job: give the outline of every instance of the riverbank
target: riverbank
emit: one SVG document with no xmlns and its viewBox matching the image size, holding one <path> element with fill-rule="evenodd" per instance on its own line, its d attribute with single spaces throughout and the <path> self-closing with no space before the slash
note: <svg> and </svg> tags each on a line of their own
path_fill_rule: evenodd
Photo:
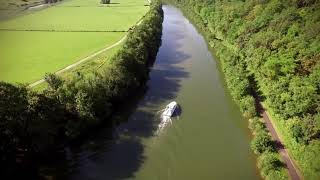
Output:
<svg viewBox="0 0 320 180">
<path fill-rule="evenodd" d="M 238 108 L 228 93 L 220 68 L 203 36 L 191 21 L 183 15 L 178 8 L 168 5 L 163 5 L 164 14 L 162 42 L 155 62 L 150 71 L 145 91 L 141 91 L 142 95 L 126 109 L 123 103 L 116 119 L 123 119 L 112 134 L 104 127 L 79 145 L 66 148 L 66 154 L 59 163 L 51 166 L 53 179 L 86 180 L 91 179 L 98 180 L 131 179 L 135 180 L 164 179 L 172 180 L 187 179 L 240 179 L 257 180 L 261 179 L 255 165 L 256 159 L 248 144 L 250 143 L 250 133 L 247 127 L 248 123 L 244 121 Z M 158 111 L 162 109 L 171 101 L 175 101 L 179 103 L 181 110 L 178 117 L 172 118 L 172 122 L 166 126 L 160 134 L 156 134 L 160 120 Z"/>
<path fill-rule="evenodd" d="M 161 43 L 161 38 L 163 15 L 160 2 L 154 1 L 151 5 L 149 11 L 144 18 L 142 22 L 129 32 L 122 48 L 110 59 L 110 63 L 102 68 L 100 72 L 93 72 L 87 76 L 77 72 L 71 80 L 64 80 L 52 74 L 47 74 L 45 78 L 48 84 L 48 89 L 42 92 L 35 92 L 23 86 L 17 86 L 2 82 L 0 84 L 0 105 L 3 109 L 0 112 L 0 118 L 6 125 L 0 130 L 2 140 L 0 145 L 2 151 L 1 165 L 5 165 L 5 167 L 1 167 L 6 173 L 1 175 L 7 178 L 24 178 L 28 177 L 33 178 L 36 173 L 35 161 L 41 157 L 47 157 L 55 151 L 60 149 L 71 140 L 77 139 L 96 127 L 102 123 L 111 125 L 115 123 L 110 120 L 111 116 L 117 108 L 139 88 L 144 85 L 148 78 L 149 68 L 152 64 L 155 58 Z"/>
<path fill-rule="evenodd" d="M 297 168 L 295 163 L 288 153 L 288 149 L 283 145 L 283 141 L 280 137 L 274 126 L 275 126 L 271 119 L 269 114 L 268 114 L 264 108 L 262 108 L 261 111 L 261 115 L 263 118 L 266 125 L 266 127 L 269 131 L 271 135 L 277 146 L 277 149 L 282 159 L 285 163 L 288 170 L 288 172 L 291 178 L 291 180 L 302 180 L 301 175 L 298 168 Z"/>
<path fill-rule="evenodd" d="M 164 1 L 167 2 L 172 3 L 183 9 L 185 14 L 197 24 L 207 37 L 211 46 L 216 50 L 216 54 L 219 58 L 226 80 L 232 96 L 239 106 L 243 116 L 250 120 L 250 126 L 255 136 L 251 144 L 252 147 L 258 155 L 258 167 L 260 168 L 262 176 L 267 179 L 288 179 L 288 175 L 280 160 L 280 154 L 274 153 L 276 147 L 279 151 L 283 151 L 275 143 L 271 141 L 271 137 L 265 125 L 261 124 L 262 121 L 258 118 L 253 118 L 259 115 L 258 110 L 255 105 L 254 93 L 255 89 L 251 82 L 253 78 L 248 71 L 245 64 L 240 59 L 246 58 L 235 54 L 237 51 L 234 47 L 217 34 L 212 33 L 212 29 L 208 28 L 208 20 L 204 18 L 207 17 L 211 7 L 206 6 L 207 10 L 201 10 L 203 4 L 199 3 L 197 9 L 193 6 L 191 1 L 188 5 L 188 2 Z M 290 168 L 290 175 L 294 173 L 295 169 Z M 300 178 L 295 176 L 294 175 L 293 179 Z M 292 167 L 289 163 L 288 167 Z M 192 10 L 196 9 L 196 12 Z M 286 164 L 286 161 L 282 162 Z"/>
</svg>

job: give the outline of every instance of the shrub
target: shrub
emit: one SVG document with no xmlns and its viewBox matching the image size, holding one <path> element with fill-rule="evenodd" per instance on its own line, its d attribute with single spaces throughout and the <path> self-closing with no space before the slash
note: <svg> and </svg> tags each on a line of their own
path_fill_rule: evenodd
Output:
<svg viewBox="0 0 320 180">
<path fill-rule="evenodd" d="M 258 158 L 258 166 L 260 170 L 261 168 L 261 174 L 263 178 L 269 177 L 271 180 L 271 177 L 277 176 L 278 172 L 279 172 L 281 167 L 283 167 L 283 164 L 280 160 L 277 154 L 273 153 L 268 152 L 264 153 Z"/>
<path fill-rule="evenodd" d="M 266 152 L 271 152 L 275 151 L 274 144 L 272 140 L 270 135 L 265 132 L 258 132 L 254 137 L 252 141 L 251 142 L 251 147 L 253 151 L 257 154 L 263 154 L 261 153 L 268 151 Z"/>
<path fill-rule="evenodd" d="M 47 73 L 44 78 L 48 85 L 50 89 L 55 91 L 60 87 L 62 86 L 63 82 L 63 80 L 54 74 L 48 73 Z"/>
<path fill-rule="evenodd" d="M 248 96 L 243 97 L 240 101 L 240 108 L 242 112 L 244 117 L 247 118 L 251 118 L 257 115 L 255 105 L 255 99 L 251 96 L 248 95 Z"/>
<path fill-rule="evenodd" d="M 249 129 L 250 129 L 255 133 L 263 131 L 265 132 L 266 131 L 266 127 L 264 123 L 264 122 L 261 121 L 259 117 L 255 117 L 250 119 L 249 120 Z"/>
<path fill-rule="evenodd" d="M 101 3 L 104 4 L 110 4 L 110 0 L 101 0 Z"/>
</svg>

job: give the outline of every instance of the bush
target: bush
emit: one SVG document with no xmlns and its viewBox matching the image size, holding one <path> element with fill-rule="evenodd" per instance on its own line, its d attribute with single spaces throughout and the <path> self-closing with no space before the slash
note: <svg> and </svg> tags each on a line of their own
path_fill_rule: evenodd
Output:
<svg viewBox="0 0 320 180">
<path fill-rule="evenodd" d="M 47 73 L 44 78 L 47 83 L 49 88 L 50 88 L 50 90 L 56 91 L 57 89 L 63 85 L 63 80 L 54 74 L 48 73 Z"/>
<path fill-rule="evenodd" d="M 244 97 L 240 100 L 240 109 L 243 114 L 244 117 L 249 119 L 250 118 L 255 117 L 257 114 L 255 106 L 255 99 L 251 96 L 248 95 Z"/>
<path fill-rule="evenodd" d="M 251 149 L 257 154 L 261 154 L 265 152 L 273 152 L 275 151 L 274 142 L 272 140 L 270 135 L 265 132 L 258 132 L 254 137 L 252 141 L 251 142 Z"/>
<path fill-rule="evenodd" d="M 259 117 L 255 117 L 250 119 L 249 120 L 249 129 L 250 129 L 255 133 L 263 131 L 265 132 L 266 131 L 266 127 L 264 123 L 264 121 L 263 123 Z"/>
<path fill-rule="evenodd" d="M 277 154 L 268 152 L 264 153 L 258 158 L 258 166 L 260 170 L 261 168 L 261 174 L 263 178 L 269 177 L 270 179 L 275 176 L 278 176 L 280 170 L 283 166 L 283 164 L 279 158 Z"/>
<path fill-rule="evenodd" d="M 101 0 L 101 3 L 104 4 L 110 4 L 110 0 Z"/>
</svg>

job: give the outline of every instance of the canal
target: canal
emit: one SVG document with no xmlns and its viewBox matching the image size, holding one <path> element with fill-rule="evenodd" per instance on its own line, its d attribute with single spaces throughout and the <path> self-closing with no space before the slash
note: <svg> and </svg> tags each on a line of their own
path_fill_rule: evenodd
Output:
<svg viewBox="0 0 320 180">
<path fill-rule="evenodd" d="M 147 84 L 147 88 L 141 94 L 136 101 L 127 106 L 119 116 L 123 120 L 111 134 L 109 130 L 100 130 L 79 146 L 66 148 L 66 160 L 59 164 L 55 178 L 60 179 L 93 179 L 97 180 L 116 179 L 161 180 L 194 180 L 199 179 L 236 180 L 240 179 L 247 180 L 260 179 L 255 166 L 256 160 L 250 149 L 250 135 L 247 125 L 247 121 L 242 118 L 237 106 L 233 102 L 226 87 L 218 64 L 207 45 L 203 37 L 189 20 L 182 14 L 180 10 L 172 6 L 163 5 L 164 17 L 162 43 L 155 63 L 150 73 L 150 79 Z M 157 111 L 173 100 L 177 101 L 181 107 L 180 116 L 172 119 L 173 123 L 168 125 L 160 134 L 155 135 L 159 122 Z"/>
</svg>

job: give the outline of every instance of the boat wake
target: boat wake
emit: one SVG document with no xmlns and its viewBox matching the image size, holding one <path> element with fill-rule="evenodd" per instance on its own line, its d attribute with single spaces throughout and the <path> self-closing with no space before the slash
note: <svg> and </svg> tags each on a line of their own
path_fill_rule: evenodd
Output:
<svg viewBox="0 0 320 180">
<path fill-rule="evenodd" d="M 178 104 L 174 101 L 167 105 L 165 109 L 158 111 L 158 113 L 161 113 L 160 120 L 160 122 L 158 126 L 158 130 L 157 130 L 156 134 L 159 135 L 169 123 L 172 124 L 172 120 L 171 117 L 173 117 L 175 115 L 176 111 L 178 108 Z M 180 117 L 178 116 L 177 116 L 178 118 Z"/>
</svg>

